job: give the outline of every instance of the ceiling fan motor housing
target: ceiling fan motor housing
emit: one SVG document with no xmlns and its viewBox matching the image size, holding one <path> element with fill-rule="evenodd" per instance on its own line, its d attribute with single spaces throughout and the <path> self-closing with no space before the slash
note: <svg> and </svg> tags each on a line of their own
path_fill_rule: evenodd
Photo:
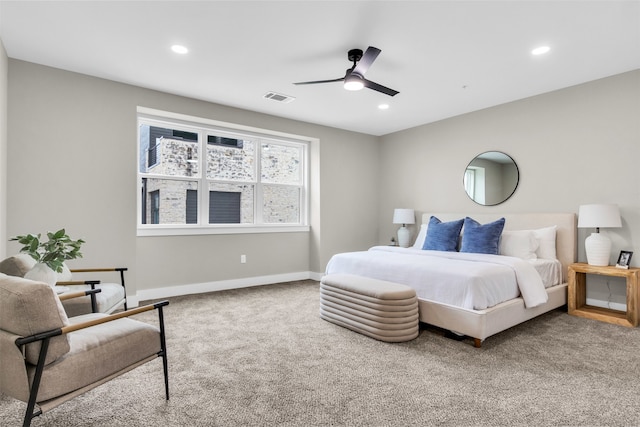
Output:
<svg viewBox="0 0 640 427">
<path fill-rule="evenodd" d="M 363 51 L 360 49 L 352 49 L 348 51 L 348 60 L 352 62 L 356 62 L 360 60 L 361 59 L 363 55 Z"/>
</svg>

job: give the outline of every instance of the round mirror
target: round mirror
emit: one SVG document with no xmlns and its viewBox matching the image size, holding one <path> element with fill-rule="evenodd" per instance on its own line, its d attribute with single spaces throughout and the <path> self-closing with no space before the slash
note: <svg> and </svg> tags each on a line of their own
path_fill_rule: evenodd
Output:
<svg viewBox="0 0 640 427">
<path fill-rule="evenodd" d="M 514 160 L 506 154 L 501 152 L 491 151 L 480 154 L 471 161 L 466 168 L 463 179 L 464 188 L 467 194 L 472 200 L 481 205 L 488 206 L 498 205 L 509 199 L 516 189 L 519 181 L 519 173 L 518 168 Z"/>
</svg>

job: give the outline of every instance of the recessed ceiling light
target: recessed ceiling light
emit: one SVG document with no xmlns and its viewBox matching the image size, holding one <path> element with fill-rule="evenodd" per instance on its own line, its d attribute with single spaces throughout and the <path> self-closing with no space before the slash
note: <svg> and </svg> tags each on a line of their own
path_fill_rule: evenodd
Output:
<svg viewBox="0 0 640 427">
<path fill-rule="evenodd" d="M 378 105 L 378 107 L 380 110 L 385 110 L 389 109 L 389 104 L 382 104 Z"/>
<path fill-rule="evenodd" d="M 180 54 L 184 54 L 188 53 L 188 49 L 184 46 L 180 45 L 173 45 L 171 48 L 173 52 Z"/>
<path fill-rule="evenodd" d="M 546 53 L 550 51 L 550 47 L 548 46 L 541 46 L 536 48 L 531 51 L 531 54 L 536 55 L 541 55 Z"/>
</svg>

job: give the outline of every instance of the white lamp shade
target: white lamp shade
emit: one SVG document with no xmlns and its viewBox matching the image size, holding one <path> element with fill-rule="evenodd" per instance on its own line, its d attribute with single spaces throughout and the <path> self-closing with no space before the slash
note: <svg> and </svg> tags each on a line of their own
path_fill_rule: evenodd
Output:
<svg viewBox="0 0 640 427">
<path fill-rule="evenodd" d="M 589 204 L 587 205 L 581 205 L 579 209 L 578 228 L 618 228 L 622 226 L 619 208 L 616 204 Z"/>
<path fill-rule="evenodd" d="M 415 215 L 413 209 L 394 209 L 393 224 L 415 224 Z"/>
</svg>

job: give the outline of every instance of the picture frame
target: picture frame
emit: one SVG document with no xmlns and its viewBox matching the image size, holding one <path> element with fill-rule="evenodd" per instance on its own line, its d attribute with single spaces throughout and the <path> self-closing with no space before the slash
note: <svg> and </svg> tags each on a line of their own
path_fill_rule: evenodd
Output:
<svg viewBox="0 0 640 427">
<path fill-rule="evenodd" d="M 629 251 L 620 251 L 620 252 L 616 266 L 618 268 L 628 269 L 633 252 Z"/>
</svg>

